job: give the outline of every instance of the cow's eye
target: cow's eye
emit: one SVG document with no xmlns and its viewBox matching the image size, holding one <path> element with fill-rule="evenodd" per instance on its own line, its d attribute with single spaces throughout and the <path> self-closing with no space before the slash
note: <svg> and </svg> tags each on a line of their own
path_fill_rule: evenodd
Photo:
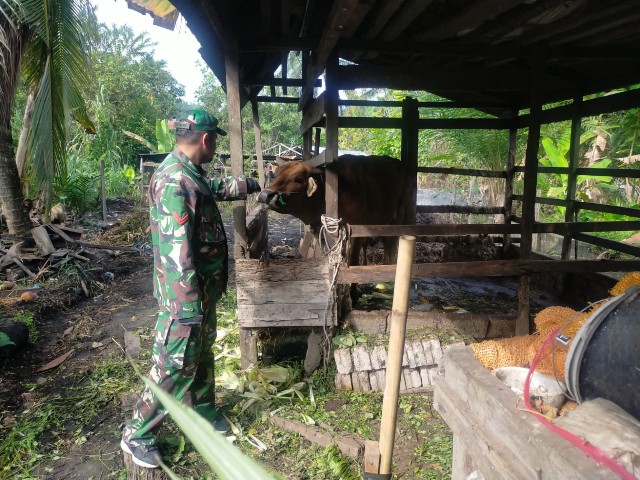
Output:
<svg viewBox="0 0 640 480">
<path fill-rule="evenodd" d="M 304 178 L 299 176 L 295 178 L 295 182 L 298 183 L 304 183 Z"/>
</svg>

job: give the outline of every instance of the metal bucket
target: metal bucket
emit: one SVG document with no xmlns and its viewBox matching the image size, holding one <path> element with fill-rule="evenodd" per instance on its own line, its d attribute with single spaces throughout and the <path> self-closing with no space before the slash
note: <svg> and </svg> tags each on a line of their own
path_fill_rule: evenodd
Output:
<svg viewBox="0 0 640 480">
<path fill-rule="evenodd" d="M 640 418 L 640 286 L 629 287 L 624 294 L 611 298 L 593 313 L 577 333 L 569 349 L 565 366 L 565 374 L 568 390 L 575 400 L 579 403 L 600 397 L 610 400 L 638 419 Z"/>
</svg>

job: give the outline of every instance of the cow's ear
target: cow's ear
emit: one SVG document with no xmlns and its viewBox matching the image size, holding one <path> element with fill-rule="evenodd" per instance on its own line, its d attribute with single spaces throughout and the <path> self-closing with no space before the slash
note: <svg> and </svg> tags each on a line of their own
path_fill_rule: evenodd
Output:
<svg viewBox="0 0 640 480">
<path fill-rule="evenodd" d="M 317 183 L 314 179 L 313 177 L 309 177 L 308 182 L 307 192 L 307 196 L 310 197 L 314 194 L 317 189 Z"/>
</svg>

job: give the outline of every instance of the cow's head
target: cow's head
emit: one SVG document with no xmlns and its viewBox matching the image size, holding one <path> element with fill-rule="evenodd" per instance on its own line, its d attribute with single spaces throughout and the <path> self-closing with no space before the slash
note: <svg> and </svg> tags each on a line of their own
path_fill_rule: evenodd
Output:
<svg viewBox="0 0 640 480">
<path fill-rule="evenodd" d="M 290 162 L 276 168 L 275 178 L 268 189 L 263 189 L 257 200 L 264 203 L 271 209 L 280 213 L 293 215 L 300 219 L 306 224 L 315 225 L 319 223 L 321 214 L 324 213 L 324 181 L 321 169 L 310 166 L 302 162 Z"/>
</svg>

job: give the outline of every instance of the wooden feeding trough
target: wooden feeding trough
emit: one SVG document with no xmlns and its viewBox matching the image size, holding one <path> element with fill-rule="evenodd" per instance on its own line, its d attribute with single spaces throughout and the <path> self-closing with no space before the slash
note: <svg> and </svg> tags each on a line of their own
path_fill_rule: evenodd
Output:
<svg viewBox="0 0 640 480">
<path fill-rule="evenodd" d="M 331 288 L 333 269 L 325 259 L 311 259 L 293 260 L 236 260 L 238 315 L 238 323 L 240 328 L 242 365 L 246 366 L 257 361 L 258 355 L 256 342 L 257 336 L 257 329 L 279 327 L 305 327 L 313 329 L 309 342 L 317 346 L 323 338 L 322 331 L 337 325 L 337 308 L 335 298 L 335 290 Z M 307 362 L 317 363 L 314 368 L 320 363 L 319 351 L 311 349 L 307 352 Z M 310 355 L 318 356 L 313 360 Z"/>
</svg>

